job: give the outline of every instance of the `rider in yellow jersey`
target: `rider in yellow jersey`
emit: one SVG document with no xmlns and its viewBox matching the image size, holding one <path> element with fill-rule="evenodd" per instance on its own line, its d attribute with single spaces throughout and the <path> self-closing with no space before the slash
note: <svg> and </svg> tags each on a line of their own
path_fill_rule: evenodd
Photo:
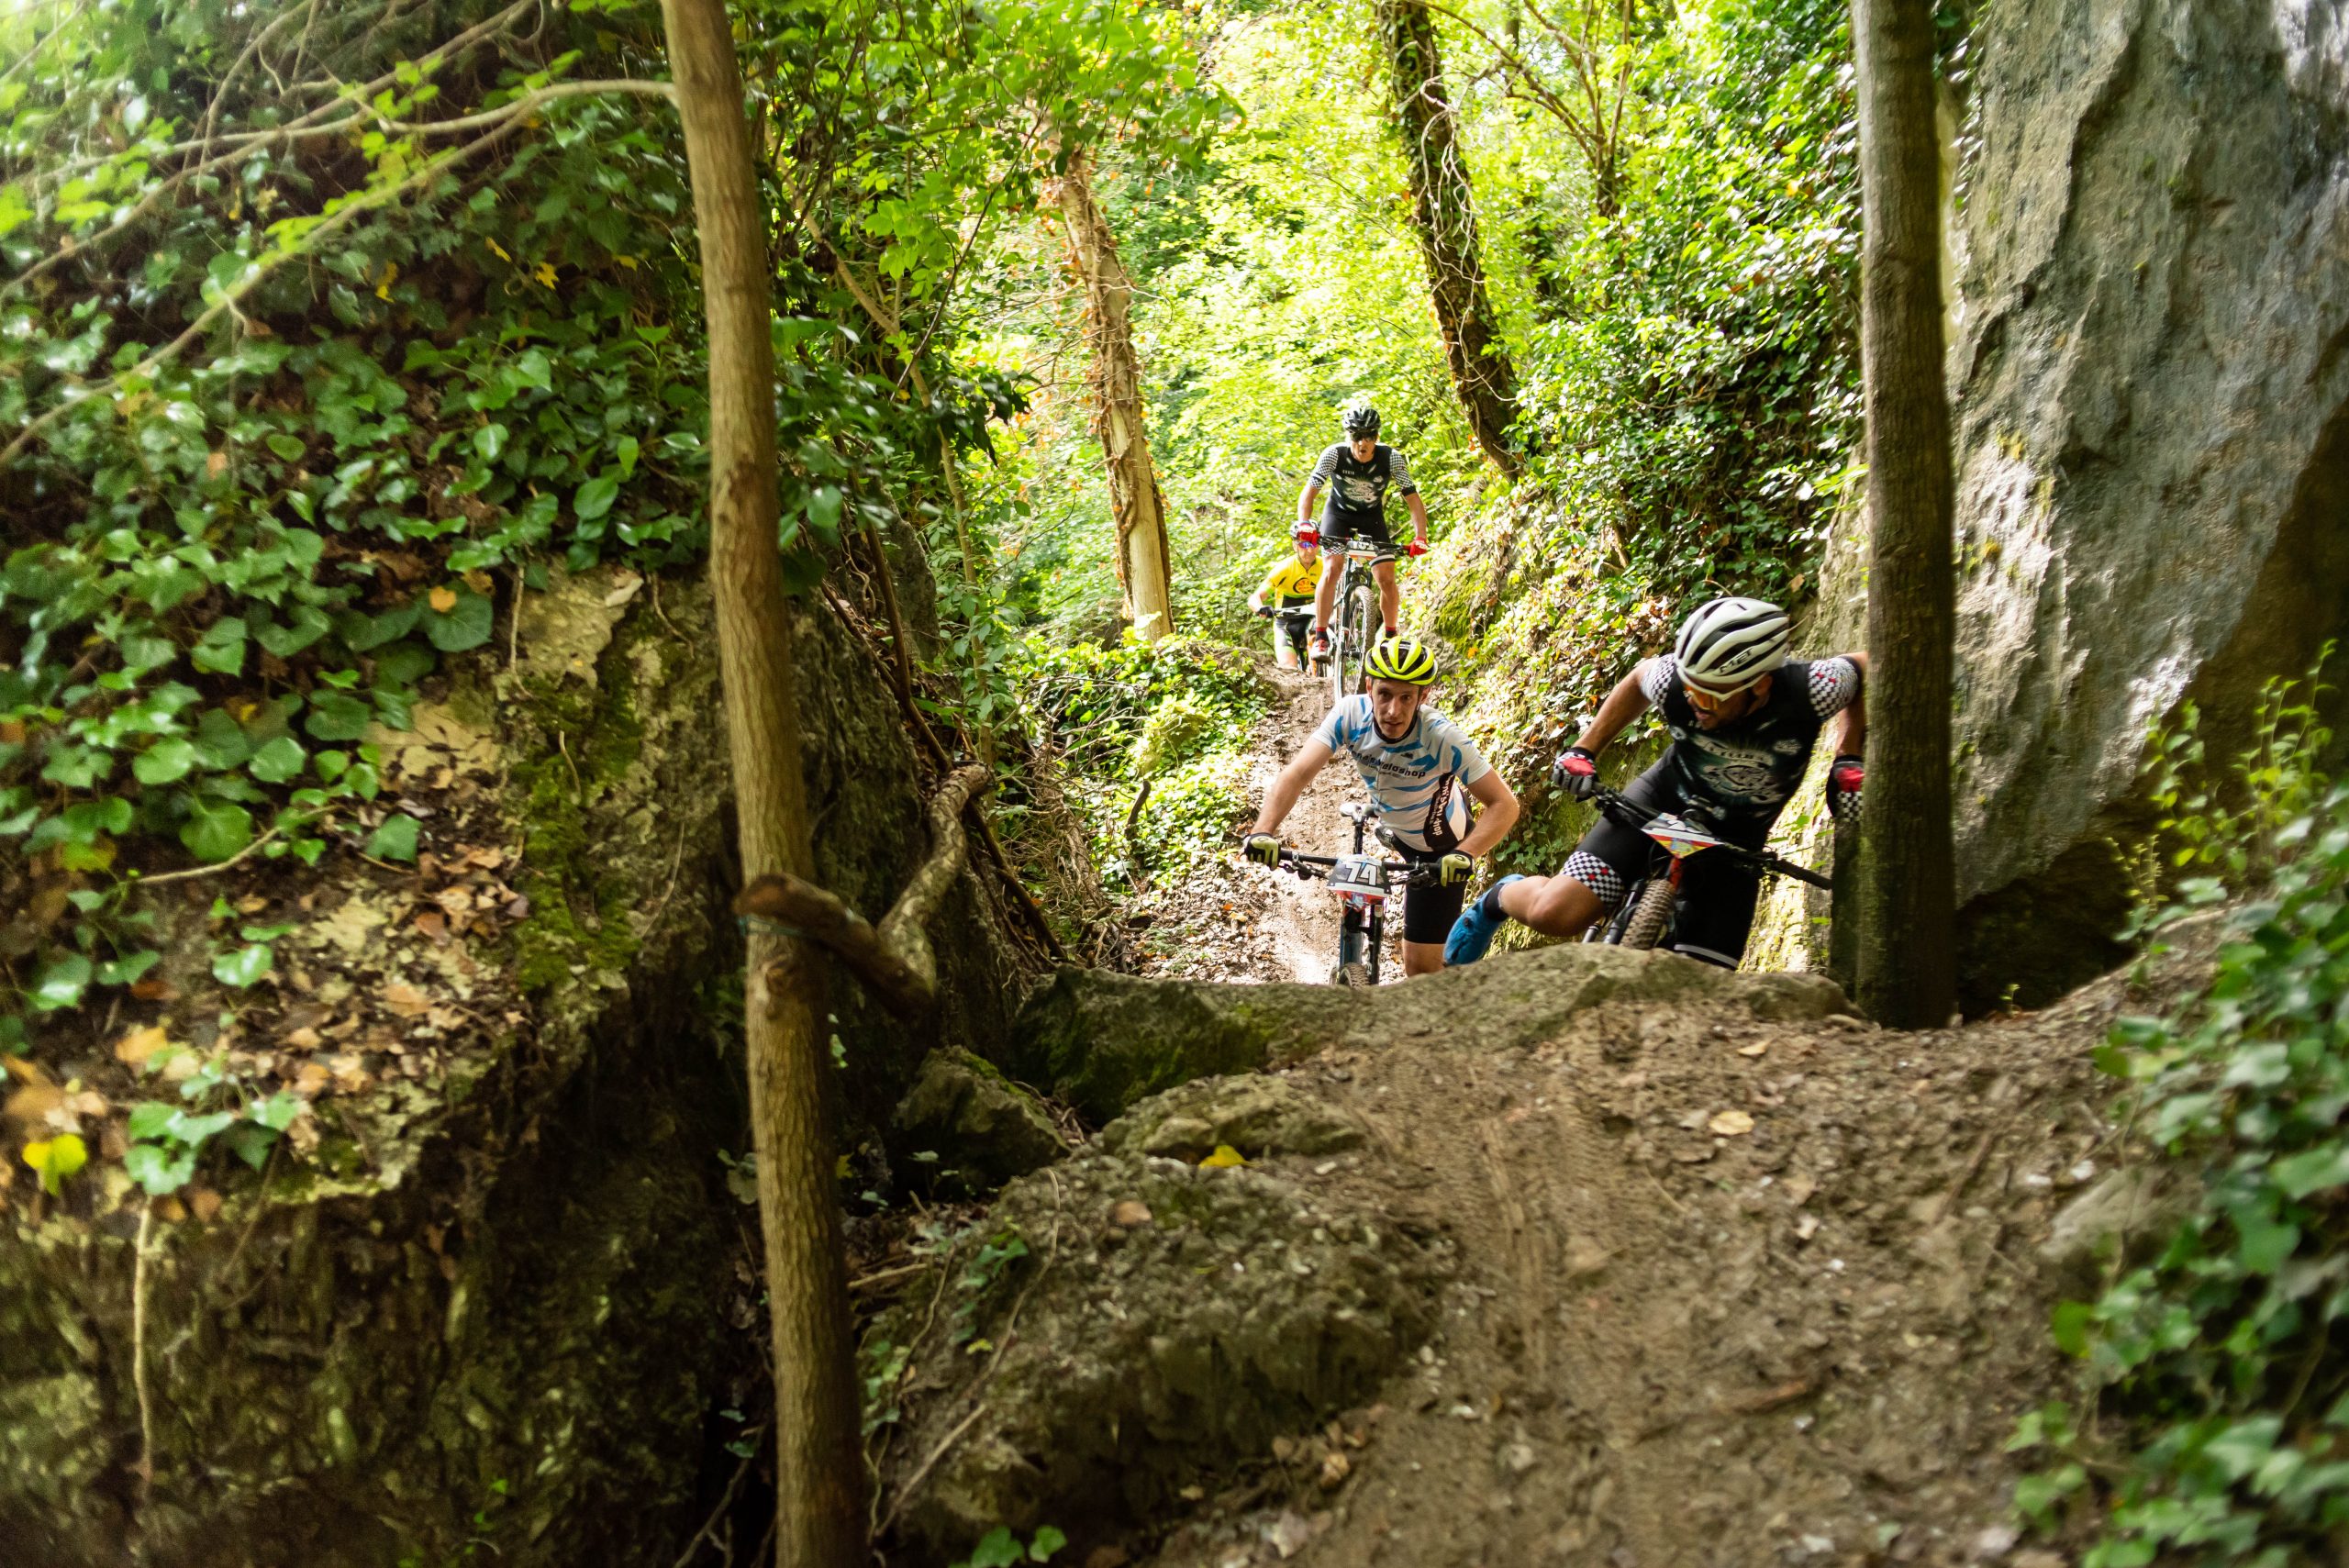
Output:
<svg viewBox="0 0 2349 1568">
<path fill-rule="evenodd" d="M 1301 668 L 1308 617 L 1278 616 L 1280 610 L 1312 606 L 1320 577 L 1318 531 L 1309 527 L 1299 527 L 1294 533 L 1295 555 L 1275 566 L 1248 600 L 1250 610 L 1273 623 L 1273 642 L 1276 662 L 1284 671 Z"/>
</svg>

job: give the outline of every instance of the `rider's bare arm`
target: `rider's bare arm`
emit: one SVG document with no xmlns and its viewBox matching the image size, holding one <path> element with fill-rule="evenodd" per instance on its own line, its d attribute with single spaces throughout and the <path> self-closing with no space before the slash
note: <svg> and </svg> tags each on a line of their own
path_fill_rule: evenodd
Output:
<svg viewBox="0 0 2349 1568">
<path fill-rule="evenodd" d="M 1511 829 L 1520 816 L 1520 805 L 1513 793 L 1501 779 L 1497 770 L 1491 770 L 1465 787 L 1471 797 L 1482 807 L 1469 834 L 1461 841 L 1458 851 L 1475 857 L 1486 853 Z"/>
<path fill-rule="evenodd" d="M 1414 525 L 1416 541 L 1423 547 L 1427 544 L 1429 533 L 1429 517 L 1420 495 L 1415 491 L 1404 497 Z"/>
<path fill-rule="evenodd" d="M 1575 744 L 1596 755 L 1650 706 L 1641 684 L 1641 676 L 1648 663 L 1644 661 L 1620 681 L 1604 701 L 1596 716 Z"/>
<path fill-rule="evenodd" d="M 1256 834 L 1275 834 L 1302 792 L 1330 762 L 1334 752 L 1324 740 L 1309 738 L 1267 789 L 1259 815 L 1250 832 Z"/>
<path fill-rule="evenodd" d="M 1865 680 L 1867 673 L 1867 655 L 1864 652 L 1847 652 L 1838 656 L 1850 661 L 1859 669 L 1862 678 L 1859 691 L 1839 715 L 1838 737 L 1833 755 L 1864 756 L 1866 728 L 1865 710 Z"/>
<path fill-rule="evenodd" d="M 1316 515 L 1316 506 L 1321 493 L 1322 486 L 1315 481 L 1309 479 L 1300 494 L 1298 504 L 1298 521 L 1300 527 L 1312 527 Z"/>
</svg>

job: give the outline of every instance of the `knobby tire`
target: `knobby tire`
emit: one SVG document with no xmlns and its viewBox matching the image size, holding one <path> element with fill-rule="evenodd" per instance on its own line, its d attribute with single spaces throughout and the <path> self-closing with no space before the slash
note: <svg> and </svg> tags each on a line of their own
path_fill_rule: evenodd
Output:
<svg viewBox="0 0 2349 1568">
<path fill-rule="evenodd" d="M 1668 878 L 1660 876 L 1646 881 L 1640 892 L 1630 919 L 1625 925 L 1620 945 L 1633 949 L 1652 949 L 1662 934 L 1673 908 L 1676 891 Z"/>
</svg>

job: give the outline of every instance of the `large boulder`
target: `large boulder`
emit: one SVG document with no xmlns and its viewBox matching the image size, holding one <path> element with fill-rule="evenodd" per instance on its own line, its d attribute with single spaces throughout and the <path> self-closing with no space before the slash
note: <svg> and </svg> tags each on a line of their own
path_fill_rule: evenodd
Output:
<svg viewBox="0 0 2349 1568">
<path fill-rule="evenodd" d="M 892 1117 L 888 1130 L 893 1151 L 905 1174 L 918 1180 L 928 1172 L 926 1185 L 963 1194 L 985 1193 L 1067 1156 L 1068 1147 L 1036 1097 L 1005 1079 L 991 1064 L 967 1051 L 941 1051 L 926 1059 L 912 1088 Z"/>
<path fill-rule="evenodd" d="M 2349 626 L 2349 8 L 2337 0 L 2187 0 L 2093 6 L 2079 0 L 2021 0 L 1985 10 L 1976 48 L 1979 122 L 1962 179 L 1960 310 L 1953 349 L 1960 523 L 1958 817 L 1969 1002 L 1987 1005 L 1991 987 L 2019 980 L 2025 1001 L 2048 998 L 2109 961 L 2127 892 L 2109 840 L 2133 827 L 2131 796 L 2149 724 L 2194 699 L 2217 757 L 2244 736 L 2265 679 L 2304 671 L 2321 644 Z"/>
</svg>

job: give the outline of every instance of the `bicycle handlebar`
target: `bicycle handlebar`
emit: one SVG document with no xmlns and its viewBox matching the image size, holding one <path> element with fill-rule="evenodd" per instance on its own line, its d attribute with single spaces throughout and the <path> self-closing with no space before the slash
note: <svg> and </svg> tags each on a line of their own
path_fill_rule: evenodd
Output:
<svg viewBox="0 0 2349 1568">
<path fill-rule="evenodd" d="M 1408 861 L 1389 858 L 1384 862 L 1391 878 L 1409 886 L 1435 885 L 1440 873 L 1439 868 L 1432 864 L 1415 864 Z M 1283 849 L 1280 858 L 1282 866 L 1302 876 L 1312 875 L 1315 868 L 1325 871 L 1337 864 L 1341 857 L 1313 854 Z"/>
</svg>

